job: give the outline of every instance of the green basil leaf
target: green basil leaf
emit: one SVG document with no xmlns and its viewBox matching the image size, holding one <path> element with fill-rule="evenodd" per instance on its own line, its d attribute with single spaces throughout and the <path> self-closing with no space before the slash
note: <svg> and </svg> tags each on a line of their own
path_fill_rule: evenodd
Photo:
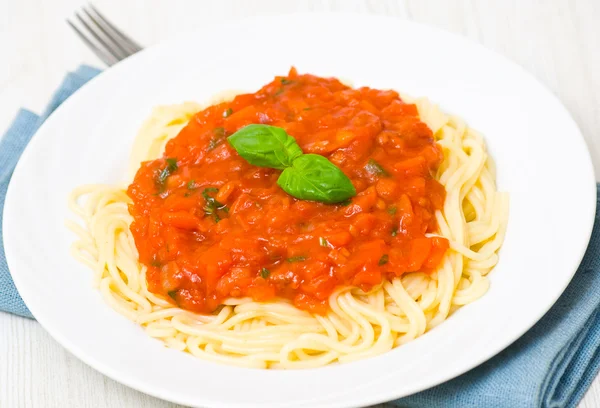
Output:
<svg viewBox="0 0 600 408">
<path fill-rule="evenodd" d="M 302 151 L 293 137 L 289 136 L 284 129 L 272 126 L 257 124 L 252 124 L 242 128 L 226 139 L 238 153 L 242 157 L 251 164 L 262 167 L 268 167 L 281 170 L 291 166 L 294 159 L 302 155 Z"/>
<path fill-rule="evenodd" d="M 326 158 L 315 154 L 304 154 L 293 137 L 289 136 L 284 129 L 267 125 L 253 124 L 245 127 L 228 137 L 228 141 L 238 154 L 251 164 L 258 166 L 283 170 L 277 182 L 282 189 L 296 198 L 331 203 L 343 202 L 356 194 L 356 191 L 348 177 L 337 167 Z"/>
<path fill-rule="evenodd" d="M 297 198 L 305 200 L 321 201 L 327 203 L 334 203 L 341 202 L 355 195 L 356 191 L 349 178 L 336 166 L 323 156 L 312 154 L 305 154 L 298 157 L 293 161 L 292 166 L 285 169 L 280 176 L 277 183 L 281 188 L 289 194 Z"/>
</svg>

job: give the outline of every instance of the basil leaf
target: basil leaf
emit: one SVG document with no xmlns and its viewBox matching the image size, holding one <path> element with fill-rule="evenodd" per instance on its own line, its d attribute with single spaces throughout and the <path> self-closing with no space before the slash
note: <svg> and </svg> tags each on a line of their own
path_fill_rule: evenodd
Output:
<svg viewBox="0 0 600 408">
<path fill-rule="evenodd" d="M 242 128 L 227 138 L 228 141 L 237 152 L 247 161 L 251 164 L 262 167 L 268 167 L 281 170 L 291 166 L 294 159 L 302 155 L 302 151 L 293 137 L 289 136 L 284 129 L 272 126 L 256 124 L 252 124 Z"/>
<path fill-rule="evenodd" d="M 321 201 L 327 203 L 334 203 L 341 202 L 355 195 L 356 191 L 349 178 L 337 167 L 326 158 L 322 156 L 314 154 L 305 154 L 298 157 L 293 161 L 292 166 L 285 169 L 280 176 L 277 183 L 281 188 L 289 194 L 297 198 L 305 200 Z"/>
<path fill-rule="evenodd" d="M 293 137 L 289 136 L 284 129 L 267 125 L 253 124 L 245 127 L 228 137 L 228 141 L 241 157 L 253 165 L 283 170 L 277 182 L 280 187 L 289 194 L 300 199 L 319 201 L 327 203 L 335 203 L 342 202 L 357 194 L 356 191 L 348 177 L 337 167 L 326 158 L 315 154 L 304 154 Z"/>
</svg>

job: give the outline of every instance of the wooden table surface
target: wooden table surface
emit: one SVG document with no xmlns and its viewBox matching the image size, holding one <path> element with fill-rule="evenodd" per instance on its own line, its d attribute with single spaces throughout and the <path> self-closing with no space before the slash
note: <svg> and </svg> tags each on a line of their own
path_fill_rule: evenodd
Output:
<svg viewBox="0 0 600 408">
<path fill-rule="evenodd" d="M 272 0 L 226 0 L 216 1 L 174 0 L 96 0 L 95 5 L 141 43 L 150 45 L 181 30 L 187 30 L 213 21 L 249 15 L 280 14 L 302 11 L 346 11 L 390 15 L 435 26 L 466 36 L 511 59 L 533 74 L 561 99 L 578 123 L 588 143 L 596 168 L 597 180 L 600 169 L 600 142 L 597 137 L 600 121 L 600 0 L 567 1 L 499 0 L 480 1 L 440 0 L 384 1 L 370 0 L 322 0 L 300 1 Z M 174 405 L 137 392 L 106 377 L 85 365 L 56 343 L 36 322 L 0 312 L 0 407 L 174 407 Z M 82 63 L 103 66 L 68 28 L 64 21 L 82 2 L 75 0 L 0 0 L 0 133 L 7 127 L 20 106 L 40 112 L 67 70 L 72 70 Z M 581 403 L 580 408 L 600 408 L 600 378 L 597 378 Z"/>
</svg>

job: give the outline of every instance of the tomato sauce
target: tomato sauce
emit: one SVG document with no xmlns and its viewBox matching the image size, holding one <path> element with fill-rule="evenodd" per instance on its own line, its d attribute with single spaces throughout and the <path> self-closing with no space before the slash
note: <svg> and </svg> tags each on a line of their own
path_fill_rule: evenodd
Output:
<svg viewBox="0 0 600 408">
<path fill-rule="evenodd" d="M 134 219 L 131 228 L 141 261 L 148 269 L 146 276 L 149 290 L 188 310 L 205 313 L 214 311 L 226 298 L 250 297 L 258 301 L 287 297 L 299 308 L 321 314 L 328 312 L 328 296 L 340 285 L 352 285 L 367 291 L 384 281 L 411 271 L 433 271 L 449 247 L 446 238 L 424 236 L 436 230 L 435 211 L 442 208 L 446 190 L 431 176 L 442 160 L 442 153 L 429 128 L 420 120 L 415 106 L 403 102 L 395 91 L 348 87 L 336 79 L 299 74 L 292 68 L 287 77 L 278 77 L 255 93 L 239 95 L 233 101 L 214 105 L 197 113 L 177 136 L 168 142 L 163 158 L 143 163 L 127 191 L 133 202 L 128 209 Z M 358 194 L 343 204 L 330 204 L 294 199 L 275 183 L 281 171 L 249 165 L 229 144 L 226 138 L 242 127 L 254 123 L 278 126 L 294 137 L 304 152 L 324 155 L 349 177 Z"/>
</svg>

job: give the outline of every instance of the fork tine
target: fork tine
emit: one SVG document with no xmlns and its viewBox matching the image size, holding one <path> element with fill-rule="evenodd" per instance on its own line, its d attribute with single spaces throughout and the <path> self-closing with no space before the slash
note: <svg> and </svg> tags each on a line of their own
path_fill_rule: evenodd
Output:
<svg viewBox="0 0 600 408">
<path fill-rule="evenodd" d="M 105 51 L 111 54 L 118 60 L 125 59 L 128 55 L 123 53 L 123 52 L 108 43 L 105 40 L 102 35 L 99 35 L 97 31 L 92 27 L 90 25 L 80 14 L 76 12 L 75 15 L 81 24 L 86 28 L 88 32 L 94 39 L 98 43 L 104 47 Z"/>
<path fill-rule="evenodd" d="M 67 19 L 66 21 L 84 43 L 105 63 L 110 66 L 114 65 L 119 60 L 114 56 L 107 53 L 101 49 L 94 43 L 83 34 L 71 21 Z"/>
<path fill-rule="evenodd" d="M 105 26 L 107 28 L 111 31 L 117 36 L 121 38 L 125 43 L 131 46 L 131 51 L 134 53 L 139 51 L 143 49 L 143 47 L 133 40 L 128 36 L 120 30 L 105 17 L 90 3 L 88 6 L 92 11 Z"/>
<path fill-rule="evenodd" d="M 82 12 L 84 13 L 97 29 L 96 32 L 100 31 L 100 35 L 108 42 L 112 43 L 113 46 L 119 49 L 115 51 L 120 54 L 124 58 L 136 52 L 132 51 L 126 47 L 124 43 L 117 38 L 106 30 L 101 23 L 99 23 L 98 19 L 91 14 L 85 7 L 82 7 Z"/>
</svg>

